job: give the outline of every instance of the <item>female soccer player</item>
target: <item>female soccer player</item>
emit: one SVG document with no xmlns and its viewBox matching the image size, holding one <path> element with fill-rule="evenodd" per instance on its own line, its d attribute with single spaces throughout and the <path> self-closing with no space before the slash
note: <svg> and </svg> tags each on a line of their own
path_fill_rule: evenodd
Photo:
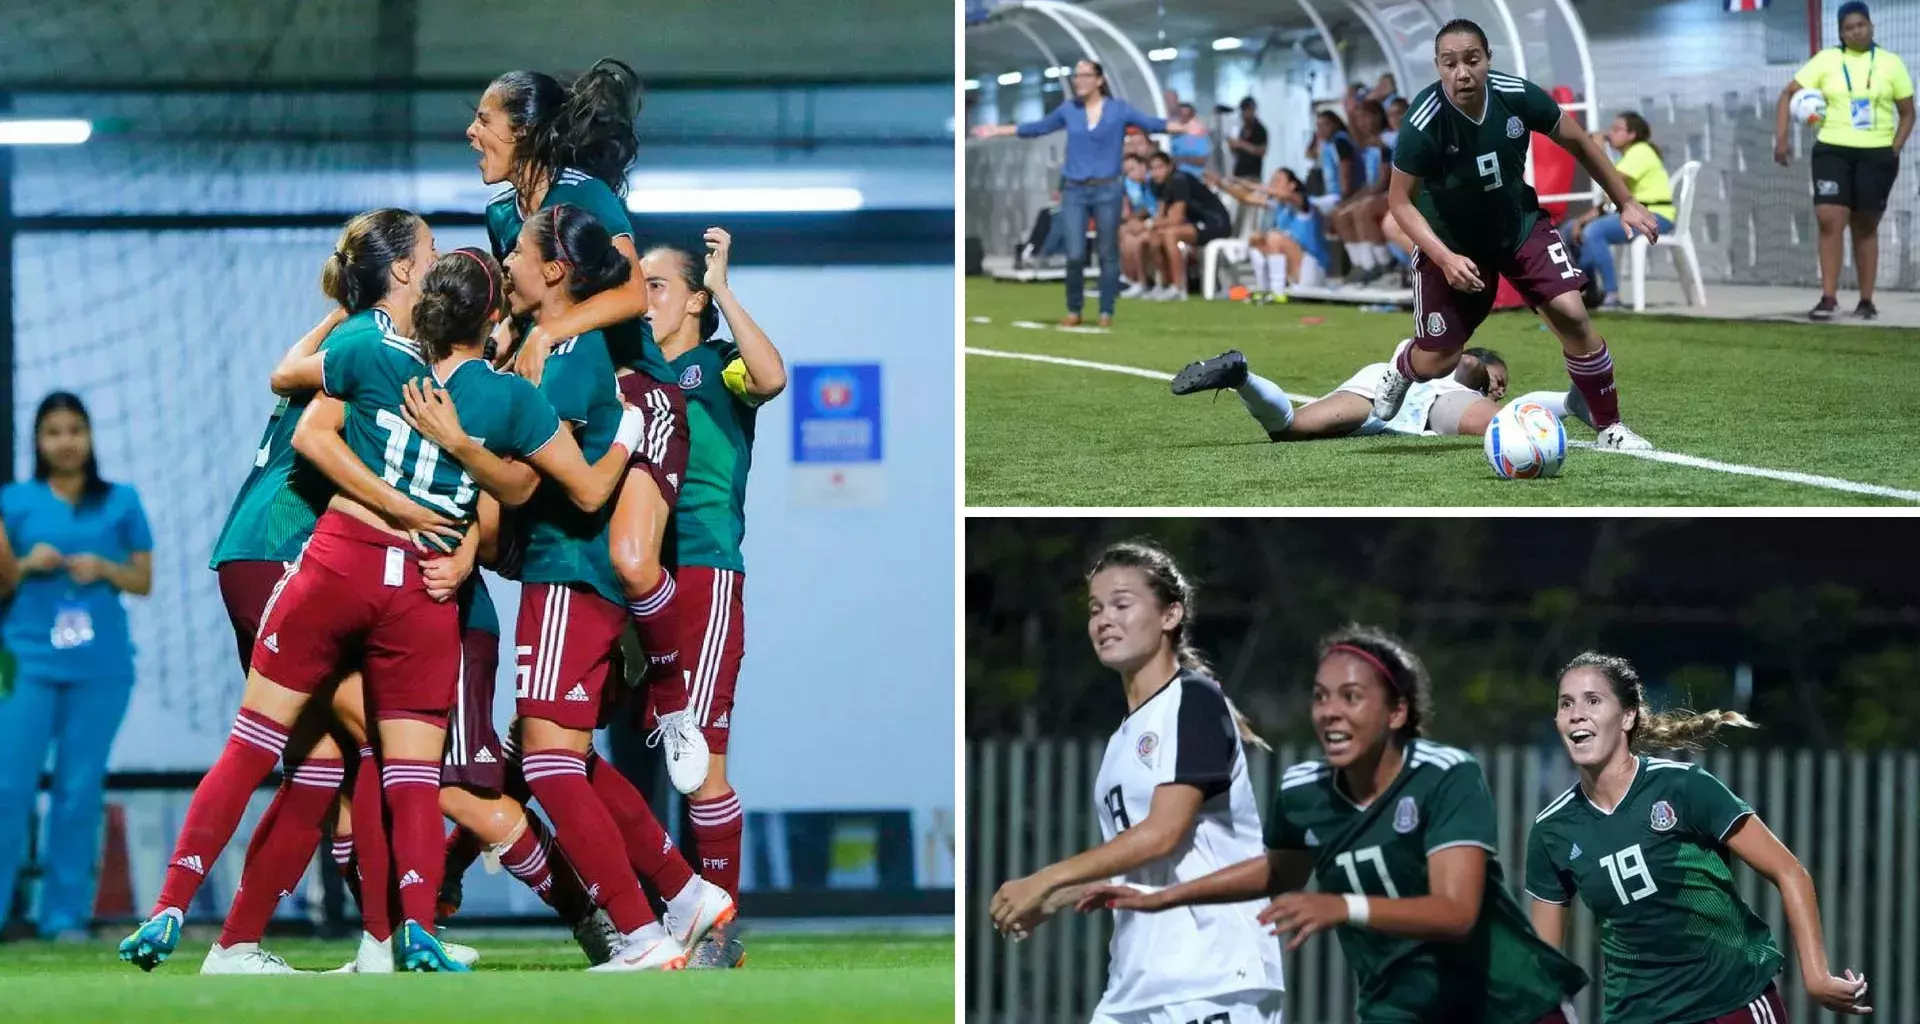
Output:
<svg viewBox="0 0 1920 1024">
<path fill-rule="evenodd" d="M 1621 423 L 1611 359 L 1604 340 L 1594 331 L 1579 293 L 1584 280 L 1552 226 L 1541 219 L 1536 193 L 1523 179 L 1532 131 L 1549 134 L 1574 156 L 1616 204 L 1625 230 L 1655 238 L 1659 227 L 1591 137 L 1546 92 L 1527 80 L 1489 71 L 1491 48 L 1477 23 L 1456 18 L 1436 35 L 1434 61 L 1441 80 L 1415 96 L 1397 141 L 1388 196 L 1391 214 L 1414 244 L 1416 336 L 1398 347 L 1375 395 L 1374 414 L 1384 421 L 1393 419 L 1411 384 L 1450 373 L 1471 336 L 1492 309 L 1497 275 L 1505 276 L 1538 312 L 1562 344 L 1568 371 L 1599 425 L 1599 447 L 1648 451 L 1652 446 Z"/>
<path fill-rule="evenodd" d="M 1264 300 L 1288 293 L 1290 283 L 1315 288 L 1324 282 L 1331 255 L 1325 236 L 1325 218 L 1310 202 L 1299 179 L 1289 168 L 1277 168 L 1264 187 L 1252 182 L 1210 179 L 1207 184 L 1227 191 L 1244 204 L 1265 207 L 1271 216 L 1269 230 L 1255 233 L 1249 240 L 1257 299 Z"/>
<path fill-rule="evenodd" d="M 989 905 L 996 928 L 1017 939 L 1081 896 L 1088 884 L 1123 876 L 1129 884 L 1101 887 L 1100 892 L 1133 894 L 1132 885 L 1157 885 L 1199 878 L 1259 852 L 1259 818 L 1242 742 L 1258 742 L 1243 726 L 1200 655 L 1187 643 L 1194 590 L 1167 552 L 1149 543 L 1113 544 L 1101 554 L 1088 575 L 1089 638 L 1099 661 L 1119 674 L 1128 712 L 1107 746 L 1093 796 L 1105 843 L 1001 886 Z M 1256 922 L 1254 893 L 1232 905 L 1158 917 L 1126 912 L 1116 914 L 1107 988 L 1094 1014 L 1093 1022 L 1209 1020 L 1241 1024 L 1278 1024 L 1283 983 L 1280 952 Z"/>
<path fill-rule="evenodd" d="M 1754 727 L 1739 713 L 1656 714 L 1647 706 L 1644 685 L 1630 662 L 1618 657 L 1589 652 L 1575 657 L 1561 673 L 1555 725 L 1581 779 L 1537 816 L 1528 841 L 1526 881 L 1534 927 L 1549 945 L 1562 944 L 1569 903 L 1576 893 L 1598 919 L 1606 965 L 1604 1018 L 1610 1024 L 1788 1024 L 1787 1014 L 1774 982 L 1783 958 L 1766 925 L 1736 894 L 1727 854 L 1737 856 L 1779 888 L 1808 990 L 1822 1006 L 1839 1013 L 1867 1014 L 1865 976 L 1830 975 L 1812 878 L 1743 800 L 1696 764 L 1636 754 L 1635 750 L 1697 749 L 1721 727 Z"/>
<path fill-rule="evenodd" d="M 1381 133 L 1386 130 L 1386 114 L 1379 101 L 1365 100 L 1356 105 L 1353 112 L 1354 139 L 1359 151 L 1357 180 L 1353 192 L 1343 197 L 1330 216 L 1336 233 L 1342 240 L 1356 273 L 1351 278 L 1357 283 L 1368 283 L 1391 271 L 1395 265 L 1387 249 L 1379 224 L 1387 212 L 1386 192 L 1391 170 L 1392 148 L 1382 141 Z"/>
<path fill-rule="evenodd" d="M 537 324 L 511 353 L 518 371 L 538 386 L 542 367 L 553 346 L 589 330 L 602 330 L 616 364 L 639 371 L 640 376 L 622 386 L 628 401 L 651 418 L 644 436 L 667 440 L 650 446 L 643 460 L 687 444 L 685 401 L 645 319 L 647 296 L 625 202 L 626 174 L 638 147 L 633 125 L 639 109 L 639 83 L 632 69 L 618 60 L 601 59 L 568 87 L 539 72 L 511 71 L 497 78 L 482 95 L 466 136 L 479 153 L 482 181 L 510 185 L 485 210 L 493 254 L 504 261 L 515 248 L 523 223 L 534 212 L 564 204 L 576 205 L 602 224 L 631 270 L 626 280 Z M 633 474 L 634 501 L 642 503 L 647 542 L 625 548 L 617 566 L 626 604 L 649 660 L 649 690 L 659 708 L 670 778 L 681 793 L 693 792 L 707 771 L 708 752 L 689 710 L 678 648 L 684 616 L 676 607 L 674 581 L 661 565 L 660 552 L 675 495 L 656 484 L 670 473 Z"/>
<path fill-rule="evenodd" d="M 7 601 L 1 631 L 19 666 L 13 694 L 0 697 L 0 917 L 6 917 L 49 746 L 55 753 L 47 845 L 40 850 L 43 879 L 37 924 L 42 939 L 82 936 L 92 914 L 104 784 L 110 750 L 128 706 L 134 683 L 133 649 L 122 595 L 151 593 L 153 538 L 138 495 L 131 486 L 106 482 L 99 473 L 90 418 L 80 398 L 70 392 L 53 392 L 41 400 L 34 419 L 33 479 L 0 488 L 0 597 Z"/>
<path fill-rule="evenodd" d="M 1444 1021 L 1454 1024 L 1572 1024 L 1569 998 L 1587 982 L 1584 972 L 1538 938 L 1507 889 L 1495 851 L 1495 809 L 1480 767 L 1467 752 L 1419 738 L 1431 710 L 1427 669 L 1400 640 L 1376 628 L 1352 626 L 1323 638 L 1313 690 L 1313 723 L 1327 759 L 1298 764 L 1285 770 L 1268 816 L 1265 852 L 1204 877 L 1147 894 L 1109 886 L 1086 894 L 1081 904 L 1149 911 L 1237 902 L 1280 893 L 1258 916 L 1295 949 L 1316 933 L 1334 929 L 1358 981 L 1357 1015 L 1362 1024 Z M 1320 892 L 1300 892 L 1310 877 L 1318 881 Z"/>
<path fill-rule="evenodd" d="M 685 948 L 733 917 L 732 901 L 722 889 L 692 875 L 690 867 L 662 843 L 666 835 L 647 813 L 653 835 L 651 855 L 641 852 L 588 775 L 592 733 L 615 695 L 607 693 L 611 664 L 628 617 L 614 568 L 608 516 L 580 512 L 547 489 L 537 491 L 520 515 L 523 544 L 518 574 L 523 584 L 516 635 L 524 652 L 518 702 L 521 761 L 526 781 L 554 823 L 559 840 L 626 940 L 622 950 L 604 970 L 678 969 L 685 966 Z M 623 287 L 631 268 L 600 222 L 579 208 L 563 203 L 529 217 L 506 264 L 514 313 L 545 321 L 611 289 Z M 590 331 L 564 341 L 548 359 L 539 387 L 563 419 L 579 428 L 584 449 L 594 454 L 605 447 L 621 408 L 612 361 L 599 331 Z M 612 835 L 626 836 L 630 862 L 651 856 L 645 870 L 668 903 L 668 927 L 655 920 L 632 870 L 603 840 Z M 477 479 L 493 477 L 495 460 L 476 452 L 471 459 Z M 443 434 L 437 424 L 432 432 L 465 453 L 474 442 Z"/>
<path fill-rule="evenodd" d="M 731 289 L 728 277 L 732 239 L 728 232 L 715 226 L 704 233 L 708 251 L 704 264 L 685 251 L 663 247 L 650 250 L 641 260 L 649 293 L 649 317 L 664 354 L 687 394 L 693 444 L 676 513 L 675 572 L 690 623 L 701 624 L 682 643 L 686 650 L 701 652 L 692 668 L 690 691 L 695 718 L 713 755 L 705 782 L 692 794 L 688 809 L 701 873 L 737 900 L 743 811 L 726 775 L 731 713 L 745 648 L 744 603 L 744 506 L 758 409 L 784 391 L 788 376 L 780 353 Z M 730 925 L 713 931 L 688 953 L 690 968 L 737 967 L 744 955 Z M 733 340 L 715 337 L 723 317 L 731 329 Z"/>
<path fill-rule="evenodd" d="M 1810 157 L 1823 297 L 1809 313 L 1810 320 L 1826 321 L 1838 314 L 1837 296 L 1845 235 L 1851 230 L 1860 297 L 1853 316 L 1870 321 L 1878 316 L 1873 300 L 1879 257 L 1877 229 L 1888 204 L 1900 166 L 1901 153 L 1915 126 L 1914 88 L 1908 68 L 1898 55 L 1876 43 L 1868 4 L 1851 0 L 1837 7 L 1840 46 L 1819 51 L 1784 85 L 1777 102 L 1774 160 L 1783 167 L 1789 163 L 1789 110 L 1793 95 L 1804 88 L 1816 89 L 1826 97 L 1827 110 Z"/>
</svg>

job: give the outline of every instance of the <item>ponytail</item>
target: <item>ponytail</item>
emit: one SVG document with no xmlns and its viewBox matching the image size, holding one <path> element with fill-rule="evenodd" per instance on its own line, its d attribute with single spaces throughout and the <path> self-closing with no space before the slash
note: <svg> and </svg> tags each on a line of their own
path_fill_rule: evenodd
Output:
<svg viewBox="0 0 1920 1024">
<path fill-rule="evenodd" d="M 604 183 L 618 195 L 625 195 L 627 170 L 637 155 L 638 142 L 634 124 L 641 106 L 641 87 L 637 73 L 627 64 L 611 58 L 602 58 L 568 86 L 541 72 L 511 71 L 496 78 L 489 88 L 498 94 L 514 138 L 512 175 L 517 181 L 529 175 L 554 174 L 564 168 L 576 169 Z"/>
<path fill-rule="evenodd" d="M 324 294 L 351 315 L 370 308 L 387 296 L 391 281 L 390 275 L 393 264 L 411 256 L 421 218 L 409 211 L 395 208 L 383 208 L 359 214 L 348 221 L 337 239 L 335 248 L 323 265 L 321 285 Z"/>
</svg>

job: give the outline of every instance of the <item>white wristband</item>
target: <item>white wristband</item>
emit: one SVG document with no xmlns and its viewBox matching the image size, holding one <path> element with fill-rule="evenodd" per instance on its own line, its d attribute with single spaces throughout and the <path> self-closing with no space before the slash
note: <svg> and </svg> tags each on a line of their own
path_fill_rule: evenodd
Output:
<svg viewBox="0 0 1920 1024">
<path fill-rule="evenodd" d="M 1369 919 L 1369 900 L 1367 896 L 1359 894 L 1348 893 L 1343 895 L 1347 906 L 1349 917 L 1348 923 L 1355 926 L 1365 926 Z"/>
<path fill-rule="evenodd" d="M 639 409 L 629 406 L 623 408 L 613 443 L 621 444 L 631 453 L 638 453 L 640 438 L 645 425 L 645 414 Z"/>
</svg>

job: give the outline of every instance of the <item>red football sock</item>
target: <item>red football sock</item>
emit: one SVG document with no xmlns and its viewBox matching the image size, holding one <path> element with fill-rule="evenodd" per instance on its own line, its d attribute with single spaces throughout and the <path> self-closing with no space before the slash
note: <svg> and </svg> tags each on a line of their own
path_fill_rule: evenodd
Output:
<svg viewBox="0 0 1920 1024">
<path fill-rule="evenodd" d="M 343 762 L 338 759 L 310 758 L 300 765 L 275 797 L 278 814 L 269 813 L 272 823 L 270 834 L 253 848 L 253 854 L 243 868 L 240 887 L 230 909 L 218 943 L 225 948 L 241 942 L 258 942 L 280 899 L 298 885 L 318 845 L 324 820 L 344 779 Z"/>
<path fill-rule="evenodd" d="M 642 795 L 623 774 L 595 754 L 589 754 L 588 773 L 594 791 L 611 815 L 619 830 L 631 866 L 650 890 L 664 900 L 678 894 L 695 872 L 678 850 Z"/>
<path fill-rule="evenodd" d="M 616 833 L 616 824 L 588 781 L 584 756 L 565 749 L 527 752 L 523 759 L 526 780 L 553 823 L 560 844 L 596 902 L 605 908 L 619 931 L 627 934 L 656 920 L 633 874 L 617 852 L 602 840 Z"/>
<path fill-rule="evenodd" d="M 391 815 L 393 870 L 397 876 L 402 919 L 412 920 L 430 933 L 435 930 L 435 913 L 445 857 L 442 817 L 439 807 L 440 763 L 436 761 L 390 758 L 381 763 L 382 791 Z"/>
<path fill-rule="evenodd" d="M 634 620 L 639 639 L 649 661 L 646 678 L 650 703 L 655 714 L 662 715 L 685 710 L 689 703 L 685 679 L 679 666 L 681 629 L 675 582 L 671 574 L 664 570 L 652 591 L 630 602 L 629 610 Z"/>
<path fill-rule="evenodd" d="M 485 846 L 479 836 L 463 826 L 457 826 L 446 836 L 444 857 L 443 880 L 460 879 L 479 858 Z"/>
<path fill-rule="evenodd" d="M 1586 401 L 1597 429 L 1604 429 L 1620 421 L 1617 392 L 1615 387 L 1613 366 L 1606 343 L 1602 341 L 1600 349 L 1591 355 L 1582 357 L 1565 355 L 1565 364 L 1573 383 Z"/>
<path fill-rule="evenodd" d="M 501 857 L 501 863 L 509 873 L 527 885 L 529 889 L 546 901 L 553 884 L 553 874 L 549 866 L 546 845 L 530 827 L 522 831 Z"/>
<path fill-rule="evenodd" d="M 362 747 L 352 800 L 354 859 L 358 868 L 360 905 L 364 930 L 382 942 L 391 936 L 394 924 L 391 908 L 392 871 L 384 812 L 380 765 L 371 747 Z"/>
<path fill-rule="evenodd" d="M 354 853 L 354 840 L 351 832 L 336 832 L 332 840 L 330 851 L 332 859 L 345 886 L 353 898 L 357 908 L 361 902 L 360 884 L 359 875 Z"/>
<path fill-rule="evenodd" d="M 218 759 L 197 786 L 167 870 L 164 885 L 152 913 L 173 907 L 185 912 L 209 870 L 232 837 L 253 790 L 270 774 L 289 737 L 286 729 L 267 717 L 242 707 L 237 715 L 229 738 Z"/>
<path fill-rule="evenodd" d="M 527 813 L 528 831 L 536 836 L 546 856 L 551 872 L 551 885 L 541 897 L 570 926 L 578 923 L 593 913 L 594 905 L 576 871 L 567 859 L 563 850 L 555 844 L 554 837 L 544 821 L 529 809 Z"/>
<path fill-rule="evenodd" d="M 724 795 L 710 800 L 690 800 L 689 805 L 696 853 L 702 877 L 723 889 L 737 901 L 743 822 L 743 813 L 736 793 L 730 789 Z"/>
</svg>

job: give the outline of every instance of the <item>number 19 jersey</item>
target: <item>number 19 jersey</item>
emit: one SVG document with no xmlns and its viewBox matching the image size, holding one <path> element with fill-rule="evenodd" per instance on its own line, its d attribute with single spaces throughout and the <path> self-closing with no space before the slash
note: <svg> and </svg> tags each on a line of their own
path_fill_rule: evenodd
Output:
<svg viewBox="0 0 1920 1024">
<path fill-rule="evenodd" d="M 1453 105 L 1438 82 L 1421 91 L 1411 102 L 1395 146 L 1394 167 L 1424 180 L 1415 204 L 1438 236 L 1455 253 L 1473 258 L 1514 254 L 1531 231 L 1539 211 L 1537 195 L 1524 179 L 1532 132 L 1551 133 L 1562 118 L 1561 107 L 1548 93 L 1529 81 L 1495 71 L 1489 73 L 1482 117 L 1476 122 Z"/>
<path fill-rule="evenodd" d="M 1416 940 L 1345 924 L 1336 929 L 1343 953 L 1357 976 L 1359 1019 L 1365 1024 L 1533 1024 L 1586 984 L 1586 973 L 1538 938 L 1506 884 L 1495 853 L 1495 808 L 1480 765 L 1465 751 L 1417 739 L 1406 748 L 1404 766 L 1386 790 L 1363 808 L 1346 797 L 1335 769 L 1321 762 L 1305 762 L 1285 770 L 1269 816 L 1266 845 L 1273 850 L 1312 850 L 1316 853 L 1315 877 L 1322 892 L 1405 898 L 1430 895 L 1427 860 L 1433 853 L 1463 844 L 1487 849 L 1485 887 L 1479 917 L 1469 937 L 1457 942 Z"/>
<path fill-rule="evenodd" d="M 1646 1024 L 1713 1019 L 1752 1002 L 1781 969 L 1782 956 L 1766 926 L 1737 896 L 1727 859 L 1724 837 L 1753 810 L 1714 777 L 1688 762 L 1641 756 L 1625 796 L 1611 813 L 1598 810 L 1577 785 L 1560 795 L 1536 819 L 1527 844 L 1526 889 L 1533 898 L 1556 904 L 1568 903 L 1576 893 L 1598 920 L 1606 968 L 1603 978 L 1607 1024 Z"/>
<path fill-rule="evenodd" d="M 1096 811 L 1105 841 L 1146 819 L 1155 791 L 1164 784 L 1183 784 L 1199 788 L 1203 799 L 1192 830 L 1168 856 L 1141 865 L 1114 881 L 1156 889 L 1199 878 L 1263 854 L 1258 809 L 1238 731 L 1219 685 L 1204 675 L 1183 671 L 1129 714 L 1109 740 L 1096 782 Z M 1094 1017 L 1141 1011 L 1233 993 L 1283 990 L 1280 945 L 1255 919 L 1265 901 L 1258 899 L 1241 903 L 1184 907 L 1157 913 L 1115 911 L 1108 984 Z"/>
</svg>

